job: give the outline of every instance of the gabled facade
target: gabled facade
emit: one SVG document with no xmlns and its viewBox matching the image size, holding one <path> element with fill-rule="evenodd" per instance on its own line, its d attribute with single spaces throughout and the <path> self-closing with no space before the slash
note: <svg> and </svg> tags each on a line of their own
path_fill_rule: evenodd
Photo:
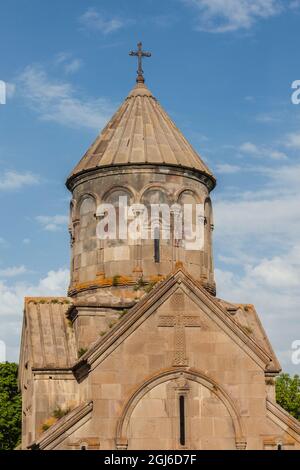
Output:
<svg viewBox="0 0 300 470">
<path fill-rule="evenodd" d="M 212 248 L 213 219 L 210 194 L 215 185 L 215 178 L 170 119 L 139 76 L 137 85 L 68 178 L 67 185 L 72 193 L 70 225 L 72 255 L 70 288 L 66 298 L 26 298 L 20 364 L 20 385 L 23 397 L 22 449 L 277 449 L 300 449 L 300 424 L 275 403 L 274 378 L 280 371 L 280 366 L 253 305 L 236 305 L 216 297 Z M 191 252 L 176 238 L 130 242 L 124 239 L 99 240 L 96 235 L 96 223 L 104 214 L 98 214 L 97 207 L 104 202 L 117 206 L 119 196 L 127 197 L 128 203 L 164 203 L 176 207 L 189 203 L 203 203 L 205 224 L 203 249 Z M 173 210 L 171 226 L 176 214 Z"/>
</svg>

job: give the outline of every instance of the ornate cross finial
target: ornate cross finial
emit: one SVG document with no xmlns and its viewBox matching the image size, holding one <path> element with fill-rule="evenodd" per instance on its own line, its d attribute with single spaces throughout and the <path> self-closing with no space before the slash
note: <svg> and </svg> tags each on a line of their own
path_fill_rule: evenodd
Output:
<svg viewBox="0 0 300 470">
<path fill-rule="evenodd" d="M 142 44 L 140 41 L 137 45 L 138 49 L 137 51 L 130 51 L 129 55 L 138 57 L 138 61 L 137 80 L 136 78 L 137 83 L 144 83 L 145 81 L 143 74 L 142 63 L 142 58 L 145 57 L 151 57 L 151 53 L 149 52 L 144 52 L 142 49 Z"/>
</svg>

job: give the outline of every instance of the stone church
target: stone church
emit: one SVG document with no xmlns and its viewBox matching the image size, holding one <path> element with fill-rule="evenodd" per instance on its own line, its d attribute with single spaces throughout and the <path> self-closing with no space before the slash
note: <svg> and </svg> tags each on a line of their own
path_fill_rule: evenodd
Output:
<svg viewBox="0 0 300 470">
<path fill-rule="evenodd" d="M 25 305 L 20 358 L 19 381 L 23 399 L 22 449 L 60 450 L 133 449 L 248 449 L 300 449 L 300 423 L 275 403 L 275 379 L 281 368 L 253 305 L 235 304 L 217 297 L 214 277 L 212 235 L 214 225 L 210 193 L 215 187 L 216 181 L 211 171 L 185 138 L 144 83 L 141 60 L 145 53 L 138 47 L 139 68 L 136 85 L 67 179 L 67 186 L 72 194 L 69 229 L 71 237 L 71 278 L 67 297 L 25 298 Z M 130 242 L 124 239 L 100 239 L 97 235 L 97 225 L 104 215 L 96 210 L 102 202 L 109 203 L 118 209 L 119 196 L 127 197 L 128 204 L 204 204 L 204 247 L 198 251 L 188 250 L 183 242 L 172 236 L 168 239 L 161 237 Z"/>
</svg>

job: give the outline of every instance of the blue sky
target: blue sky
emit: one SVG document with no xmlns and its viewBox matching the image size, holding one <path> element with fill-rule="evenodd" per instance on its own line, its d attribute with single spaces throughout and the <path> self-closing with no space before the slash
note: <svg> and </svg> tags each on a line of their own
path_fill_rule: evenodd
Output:
<svg viewBox="0 0 300 470">
<path fill-rule="evenodd" d="M 37 0 L 1 0 L 0 58 L 0 80 L 7 82 L 7 104 L 0 106 L 0 200 L 2 217 L 0 231 L 0 338 L 7 343 L 8 360 L 18 360 L 23 295 L 63 295 L 68 281 L 69 241 L 67 222 L 69 195 L 64 185 L 65 179 L 100 130 L 134 85 L 136 61 L 127 54 L 141 39 L 145 49 L 152 51 L 152 58 L 145 60 L 144 69 L 148 86 L 218 177 L 218 185 L 213 195 L 215 215 L 215 261 L 219 296 L 235 302 L 254 303 L 285 370 L 299 373 L 299 366 L 291 363 L 291 344 L 299 338 L 300 270 L 300 107 L 291 103 L 291 83 L 299 78 L 300 1 L 296 0 L 149 0 L 124 2 L 119 0 L 55 0 L 44 2 Z"/>
</svg>

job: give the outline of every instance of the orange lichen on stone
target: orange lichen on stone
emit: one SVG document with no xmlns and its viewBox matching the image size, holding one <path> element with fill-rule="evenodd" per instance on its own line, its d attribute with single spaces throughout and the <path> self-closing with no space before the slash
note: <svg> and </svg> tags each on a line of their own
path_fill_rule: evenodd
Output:
<svg viewBox="0 0 300 470">
<path fill-rule="evenodd" d="M 76 291 L 80 291 L 100 287 L 108 287 L 129 286 L 136 285 L 136 279 L 131 276 L 123 276 L 115 276 L 115 278 L 111 277 L 107 278 L 98 278 L 91 281 L 84 282 L 75 284 L 73 288 L 70 289 L 70 292 Z M 165 279 L 165 276 L 159 275 L 150 276 L 148 280 L 144 279 L 145 284 L 150 283 L 156 283 Z"/>
<path fill-rule="evenodd" d="M 239 304 L 239 308 L 240 308 L 247 312 L 247 311 L 252 310 L 254 309 L 254 305 L 252 304 Z"/>
<path fill-rule="evenodd" d="M 183 268 L 183 263 L 181 261 L 177 261 L 175 265 L 175 269 L 178 269 Z"/>
<path fill-rule="evenodd" d="M 159 282 L 165 279 L 166 277 L 167 276 L 159 275 L 154 275 L 156 276 L 151 276 L 149 277 L 149 281 L 153 283 Z"/>
<path fill-rule="evenodd" d="M 46 431 L 58 421 L 58 418 L 52 416 L 43 422 L 43 423 L 40 430 L 41 433 Z"/>
</svg>

